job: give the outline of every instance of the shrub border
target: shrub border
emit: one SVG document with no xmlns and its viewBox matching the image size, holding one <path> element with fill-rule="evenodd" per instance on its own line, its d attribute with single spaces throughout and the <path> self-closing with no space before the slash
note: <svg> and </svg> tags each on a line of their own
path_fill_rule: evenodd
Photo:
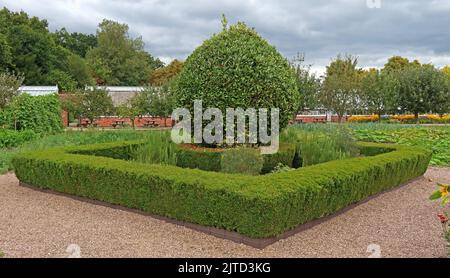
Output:
<svg viewBox="0 0 450 278">
<path fill-rule="evenodd" d="M 288 234 L 301 224 L 332 214 L 376 194 L 395 187 L 421 175 L 426 171 L 431 155 L 429 151 L 415 147 L 368 143 L 359 143 L 361 152 L 370 156 L 328 162 L 287 172 L 270 174 L 262 176 L 247 176 L 212 172 L 168 166 L 144 164 L 105 157 L 79 154 L 94 151 L 98 153 L 121 153 L 113 150 L 122 150 L 140 142 L 121 142 L 114 143 L 53 149 L 19 154 L 12 160 L 18 179 L 24 184 L 101 201 L 134 209 L 138 209 L 151 214 L 210 227 L 209 230 L 224 229 L 233 234 L 240 234 L 242 238 L 259 239 L 260 245 L 272 243 L 274 238 L 282 238 L 283 234 Z M 123 180 L 133 180 L 132 184 L 124 184 Z"/>
</svg>

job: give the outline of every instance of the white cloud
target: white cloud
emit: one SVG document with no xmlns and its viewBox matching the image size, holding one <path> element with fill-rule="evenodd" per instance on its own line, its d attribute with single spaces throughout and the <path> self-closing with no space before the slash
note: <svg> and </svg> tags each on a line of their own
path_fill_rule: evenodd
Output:
<svg viewBox="0 0 450 278">
<path fill-rule="evenodd" d="M 97 25 L 104 17 L 129 24 L 132 35 L 141 35 L 145 41 L 147 50 L 165 61 L 175 58 L 184 59 L 205 39 L 215 32 L 220 31 L 220 15 L 225 12 L 231 24 L 240 19 L 253 27 L 288 58 L 292 57 L 298 52 L 305 52 L 307 64 L 313 64 L 313 70 L 321 73 L 333 57 L 340 53 L 349 53 L 358 56 L 361 67 L 381 67 L 391 55 L 400 55 L 426 62 L 432 62 L 439 66 L 450 63 L 450 33 L 447 29 L 450 24 L 450 1 L 435 0 L 431 1 L 413 0 L 382 0 L 381 9 L 369 9 L 366 4 L 366 0 L 338 0 L 334 1 L 322 0 L 301 1 L 253 0 L 224 0 L 220 1 L 202 0 L 135 0 L 96 0 L 92 1 L 82 0 L 40 0 L 0 0 L 0 6 L 4 5 L 11 10 L 23 10 L 32 15 L 47 19 L 52 30 L 65 27 L 70 31 L 94 33 Z"/>
</svg>

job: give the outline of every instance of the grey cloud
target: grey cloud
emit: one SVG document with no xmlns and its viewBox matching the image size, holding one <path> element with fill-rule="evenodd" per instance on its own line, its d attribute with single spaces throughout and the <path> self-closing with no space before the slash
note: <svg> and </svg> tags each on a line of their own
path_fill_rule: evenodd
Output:
<svg viewBox="0 0 450 278">
<path fill-rule="evenodd" d="M 450 24 L 450 1 L 446 0 L 423 1 L 419 0 L 381 0 L 381 9 L 369 9 L 365 0 L 339 0 L 335 1 L 319 0 L 312 1 L 242 0 L 217 1 L 205 0 L 167 0 L 163 1 L 151 0 L 129 1 L 117 0 L 110 1 L 104 0 L 87 1 L 79 0 L 42 1 L 22 0 L 2 0 L 0 3 L 13 10 L 23 10 L 33 15 L 48 19 L 51 29 L 66 27 L 71 31 L 94 33 L 101 18 L 108 18 L 129 24 L 131 33 L 135 36 L 141 35 L 146 43 L 146 48 L 154 55 L 167 60 L 174 58 L 185 59 L 199 44 L 215 32 L 221 31 L 220 15 L 225 12 L 231 24 L 239 20 L 255 28 L 264 37 L 287 57 L 292 57 L 298 52 L 305 52 L 308 63 L 314 64 L 314 69 L 321 71 L 331 58 L 340 53 L 349 53 L 359 56 L 361 67 L 380 67 L 393 55 L 404 55 L 410 58 L 418 58 L 441 66 L 450 62 L 450 34 L 447 29 Z"/>
</svg>

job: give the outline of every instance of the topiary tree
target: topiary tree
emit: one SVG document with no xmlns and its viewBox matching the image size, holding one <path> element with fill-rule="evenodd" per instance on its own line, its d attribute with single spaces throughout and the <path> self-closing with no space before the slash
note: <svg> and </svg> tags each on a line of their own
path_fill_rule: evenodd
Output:
<svg viewBox="0 0 450 278">
<path fill-rule="evenodd" d="M 202 100 L 204 110 L 210 107 L 219 108 L 225 117 L 226 108 L 268 108 L 278 108 L 280 112 L 280 128 L 285 127 L 297 111 L 299 103 L 299 94 L 297 87 L 295 74 L 288 62 L 278 51 L 259 35 L 255 30 L 248 27 L 243 23 L 239 23 L 228 28 L 225 23 L 223 31 L 214 35 L 194 51 L 187 59 L 178 80 L 175 92 L 178 106 L 187 108 L 193 113 L 193 100 Z"/>
</svg>

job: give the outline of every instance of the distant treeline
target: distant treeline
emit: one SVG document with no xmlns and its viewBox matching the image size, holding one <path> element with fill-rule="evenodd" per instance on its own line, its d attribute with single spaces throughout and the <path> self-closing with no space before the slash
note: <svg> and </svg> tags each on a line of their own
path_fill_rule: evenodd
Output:
<svg viewBox="0 0 450 278">
<path fill-rule="evenodd" d="M 0 71 L 13 73 L 23 76 L 23 85 L 58 85 L 62 91 L 72 91 L 87 85 L 118 85 L 135 86 L 146 85 L 152 82 L 160 83 L 164 81 L 165 75 L 174 76 L 173 69 L 179 71 L 181 62 L 175 61 L 171 68 L 165 68 L 163 62 L 144 50 L 144 44 L 142 38 L 132 38 L 129 34 L 128 25 L 104 19 L 98 26 L 96 34 L 71 33 L 64 28 L 50 33 L 47 20 L 29 16 L 26 12 L 13 12 L 3 8 L 0 12 Z"/>
</svg>

